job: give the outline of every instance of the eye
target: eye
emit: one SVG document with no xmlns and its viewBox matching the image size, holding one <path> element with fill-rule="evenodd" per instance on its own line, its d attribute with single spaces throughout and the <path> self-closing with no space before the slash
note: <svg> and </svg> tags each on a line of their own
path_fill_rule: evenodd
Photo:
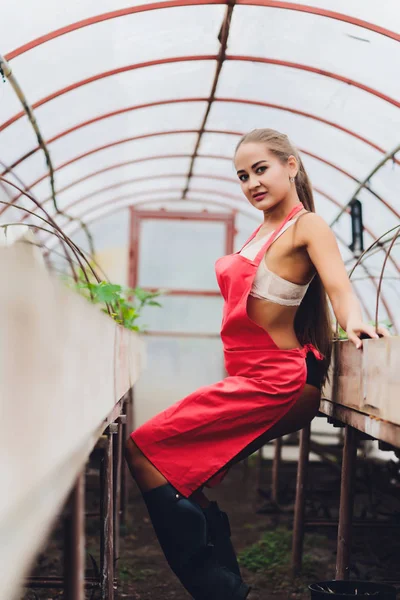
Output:
<svg viewBox="0 0 400 600">
<path fill-rule="evenodd" d="M 267 170 L 267 166 L 259 166 L 258 168 L 257 166 L 256 173 L 262 173 Z"/>
<path fill-rule="evenodd" d="M 239 180 L 243 182 L 247 180 L 248 179 L 248 175 L 247 174 L 243 174 L 239 176 Z"/>
</svg>

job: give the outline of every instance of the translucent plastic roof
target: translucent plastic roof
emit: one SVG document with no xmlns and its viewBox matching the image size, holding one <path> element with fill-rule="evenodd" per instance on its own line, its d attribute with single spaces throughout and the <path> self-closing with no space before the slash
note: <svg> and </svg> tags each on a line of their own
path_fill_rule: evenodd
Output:
<svg viewBox="0 0 400 600">
<path fill-rule="evenodd" d="M 326 0 L 290 3 L 276 0 L 176 0 L 153 3 L 94 0 L 55 3 L 48 0 L 37 0 L 34 12 L 29 1 L 2 0 L 1 50 L 33 111 L 54 168 L 58 207 L 90 224 L 97 249 L 112 241 L 112 231 L 107 231 L 107 221 L 121 234 L 114 218 L 127 219 L 126 206 L 183 207 L 198 210 L 238 211 L 246 233 L 254 229 L 260 218 L 241 195 L 232 164 L 233 151 L 240 135 L 255 127 L 271 127 L 287 133 L 300 150 L 314 187 L 317 210 L 332 226 L 348 266 L 352 265 L 350 217 L 343 210 L 359 186 L 400 143 L 400 79 L 397 72 L 400 61 L 400 5 L 392 0 Z M 16 93 L 8 82 L 0 87 L 0 172 L 32 192 L 54 215 L 46 160 Z M 366 246 L 400 221 L 400 151 L 371 175 L 368 185 L 356 195 L 363 205 Z M 371 313 L 386 244 L 366 260 L 354 281 L 360 296 L 371 297 Z M 396 245 L 386 266 L 384 318 L 398 306 L 400 251 Z M 77 225 L 57 215 L 66 232 L 78 236 Z M 11 197 L 31 209 L 32 205 L 12 189 Z"/>
</svg>

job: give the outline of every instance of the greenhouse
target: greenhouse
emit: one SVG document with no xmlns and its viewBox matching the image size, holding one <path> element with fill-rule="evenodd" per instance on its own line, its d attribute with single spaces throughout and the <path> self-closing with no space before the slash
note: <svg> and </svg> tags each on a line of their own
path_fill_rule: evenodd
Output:
<svg viewBox="0 0 400 600">
<path fill-rule="evenodd" d="M 3 0 L 0 33 L 0 263 L 2 267 L 0 389 L 2 428 L 0 524 L 0 600 L 99 599 L 164 600 L 316 600 L 373 596 L 393 600 L 400 589 L 400 402 L 400 5 L 392 0 L 297 0 L 203 0 L 35 2 Z"/>
</svg>

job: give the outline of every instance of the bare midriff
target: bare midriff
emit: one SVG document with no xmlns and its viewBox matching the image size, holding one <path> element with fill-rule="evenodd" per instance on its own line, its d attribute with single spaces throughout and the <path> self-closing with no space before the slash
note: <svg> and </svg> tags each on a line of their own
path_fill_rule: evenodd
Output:
<svg viewBox="0 0 400 600">
<path fill-rule="evenodd" d="M 247 311 L 249 318 L 259 326 L 266 330 L 278 347 L 282 349 L 287 349 L 300 348 L 301 345 L 295 334 L 294 325 L 294 321 L 298 306 L 284 306 L 262 299 L 249 296 L 247 302 Z"/>
</svg>

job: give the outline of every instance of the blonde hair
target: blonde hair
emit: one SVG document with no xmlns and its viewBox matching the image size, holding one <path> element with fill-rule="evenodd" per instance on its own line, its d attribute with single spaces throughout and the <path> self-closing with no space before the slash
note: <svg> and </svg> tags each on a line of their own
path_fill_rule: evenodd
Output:
<svg viewBox="0 0 400 600">
<path fill-rule="evenodd" d="M 301 304 L 296 314 L 294 325 L 296 335 L 302 345 L 311 343 L 325 356 L 322 365 L 322 371 L 323 383 L 326 379 L 332 352 L 332 329 L 330 313 L 326 293 L 320 278 L 318 272 L 313 279 Z M 235 154 L 240 146 L 245 143 L 260 143 L 266 145 L 269 151 L 277 157 L 285 165 L 291 155 L 295 157 L 299 166 L 298 172 L 295 178 L 295 183 L 298 196 L 301 202 L 308 211 L 315 212 L 315 208 L 311 184 L 297 149 L 291 143 L 287 135 L 271 129 L 255 129 L 242 137 L 236 147 Z"/>
</svg>

